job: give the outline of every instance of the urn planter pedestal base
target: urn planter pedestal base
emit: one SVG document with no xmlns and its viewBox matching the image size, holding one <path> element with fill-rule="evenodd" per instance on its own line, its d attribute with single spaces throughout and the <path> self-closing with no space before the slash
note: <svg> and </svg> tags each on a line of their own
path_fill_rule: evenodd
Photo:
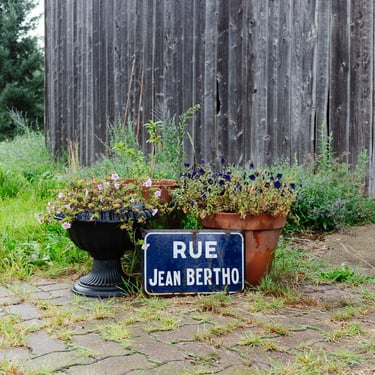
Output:
<svg viewBox="0 0 375 375">
<path fill-rule="evenodd" d="M 93 259 L 93 265 L 90 273 L 80 278 L 78 282 L 74 284 L 73 289 L 74 293 L 90 297 L 99 297 L 104 298 L 122 296 L 127 294 L 135 286 L 134 279 L 123 272 L 121 259 L 125 252 L 133 249 L 134 245 L 131 240 L 131 234 L 126 230 L 120 228 L 121 223 L 114 217 L 94 221 L 87 220 L 83 216 L 72 222 L 71 228 L 68 231 L 70 238 L 75 244 L 79 248 L 88 252 Z M 146 219 L 151 215 L 146 214 Z M 135 223 L 134 229 L 135 231 L 137 226 Z"/>
<path fill-rule="evenodd" d="M 132 277 L 125 274 L 122 269 L 121 258 L 111 259 L 105 260 L 97 259 L 93 259 L 93 265 L 91 271 L 88 275 L 81 277 L 79 281 L 75 283 L 72 289 L 74 293 L 91 297 L 101 297 L 103 298 L 123 296 L 129 289 L 133 289 L 135 285 Z"/>
<path fill-rule="evenodd" d="M 242 219 L 239 214 L 233 213 L 219 213 L 208 216 L 200 221 L 204 227 L 210 228 L 234 230 L 241 230 L 244 236 L 245 254 L 245 278 L 247 283 L 255 286 L 259 284 L 261 280 L 271 269 L 274 256 L 274 251 L 277 246 L 281 230 L 285 225 L 286 221 L 286 217 L 274 217 L 267 214 L 253 215 L 248 215 Z"/>
</svg>

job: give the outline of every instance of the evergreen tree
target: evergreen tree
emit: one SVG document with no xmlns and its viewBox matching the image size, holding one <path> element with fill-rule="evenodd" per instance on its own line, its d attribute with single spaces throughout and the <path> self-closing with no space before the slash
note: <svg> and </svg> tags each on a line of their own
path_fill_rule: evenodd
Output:
<svg viewBox="0 0 375 375">
<path fill-rule="evenodd" d="M 12 110 L 22 114 L 23 117 L 27 118 L 30 125 L 35 128 L 41 127 L 43 123 L 44 97 L 43 54 L 37 43 L 37 38 L 29 35 L 30 31 L 36 28 L 37 17 L 30 18 L 30 11 L 35 8 L 35 0 L 0 0 L 0 139 L 8 138 L 14 135 L 16 131 L 16 124 L 14 118 L 11 113 Z"/>
</svg>

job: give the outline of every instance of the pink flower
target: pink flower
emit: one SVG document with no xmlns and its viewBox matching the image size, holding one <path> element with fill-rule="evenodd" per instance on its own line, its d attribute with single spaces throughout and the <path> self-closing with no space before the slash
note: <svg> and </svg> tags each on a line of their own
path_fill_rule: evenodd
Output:
<svg viewBox="0 0 375 375">
<path fill-rule="evenodd" d="M 71 224 L 67 222 L 63 222 L 65 223 L 62 223 L 62 227 L 67 230 L 68 229 L 72 228 L 71 227 Z"/>
<path fill-rule="evenodd" d="M 119 180 L 120 177 L 119 176 L 117 173 L 113 173 L 111 176 L 111 179 L 115 181 Z"/>
<path fill-rule="evenodd" d="M 162 192 L 160 191 L 162 190 L 157 190 L 154 192 L 154 196 L 157 197 L 161 197 Z"/>
<path fill-rule="evenodd" d="M 147 187 L 151 187 L 152 185 L 152 180 L 150 178 L 142 184 L 144 185 L 142 186 Z"/>
</svg>

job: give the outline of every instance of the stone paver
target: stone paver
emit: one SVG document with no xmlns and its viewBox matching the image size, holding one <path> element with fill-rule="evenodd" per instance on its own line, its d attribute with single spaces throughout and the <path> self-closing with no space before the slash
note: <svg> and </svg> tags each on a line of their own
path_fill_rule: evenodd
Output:
<svg viewBox="0 0 375 375">
<path fill-rule="evenodd" d="M 52 337 L 45 332 L 41 331 L 37 331 L 39 332 L 34 332 L 26 336 L 26 346 L 30 349 L 32 354 L 36 355 L 40 355 L 52 352 L 65 351 L 67 348 L 66 342 L 62 340 Z"/>
<path fill-rule="evenodd" d="M 195 296 L 162 299 L 163 308 L 154 314 L 152 310 L 155 303 L 148 305 L 145 300 L 120 298 L 109 301 L 75 296 L 71 290 L 73 280 L 37 280 L 28 282 L 20 282 L 0 287 L 0 319 L 9 316 L 20 317 L 14 329 L 23 329 L 25 345 L 11 348 L 1 336 L 0 361 L 19 366 L 19 373 L 25 374 L 82 375 L 183 375 L 204 374 L 237 375 L 263 373 L 278 374 L 277 366 L 300 365 L 303 361 L 297 359 L 314 355 L 324 359 L 333 367 L 338 364 L 345 367 L 346 374 L 375 375 L 375 359 L 373 352 L 375 333 L 375 284 L 355 287 L 346 284 L 308 285 L 300 286 L 299 291 L 303 296 L 299 305 L 290 305 L 270 311 L 251 312 L 251 302 L 246 293 L 231 295 L 231 304 L 221 311 L 203 311 Z M 345 354 L 351 353 L 359 358 L 356 363 L 345 365 Z M 173 323 L 170 329 L 165 327 L 163 317 L 167 317 Z M 99 310 L 105 307 L 114 313 L 102 316 Z M 49 305 L 54 309 L 56 317 L 47 314 Z M 106 337 L 101 334 L 102 330 L 108 330 Z M 350 319 L 350 311 L 354 311 L 355 317 Z M 342 319 L 336 317 L 338 313 L 342 314 Z"/>
<path fill-rule="evenodd" d="M 124 299 L 115 299 L 112 307 L 119 310 L 119 316 L 83 321 L 73 321 L 67 323 L 68 336 L 64 339 L 55 336 L 61 327 L 45 326 L 43 305 L 57 306 L 63 316 L 66 309 L 67 318 L 85 312 L 89 314 L 100 305 L 100 301 L 74 295 L 67 283 L 54 281 L 47 284 L 28 286 L 24 283 L 13 288 L 4 288 L 0 291 L 8 300 L 1 308 L 1 315 L 19 315 L 22 325 L 33 329 L 25 337 L 25 347 L 0 349 L 0 359 L 18 364 L 27 371 L 41 372 L 59 375 L 92 374 L 98 375 L 185 374 L 254 374 L 258 371 L 270 372 L 275 364 L 292 363 L 304 350 L 320 352 L 343 349 L 350 350 L 353 340 L 345 339 L 334 343 L 327 341 L 326 333 L 345 327 L 345 322 L 331 320 L 336 310 L 323 308 L 328 302 L 320 303 L 325 291 L 308 288 L 308 295 L 318 301 L 316 305 L 295 308 L 289 307 L 264 314 L 260 312 L 250 313 L 247 307 L 246 296 L 239 294 L 233 297 L 235 316 L 211 312 L 202 312 L 189 308 L 194 297 L 188 296 L 185 310 L 181 306 L 184 297 L 179 297 L 178 303 L 179 309 L 170 309 L 167 315 L 175 320 L 176 326 L 169 330 L 157 330 L 158 320 L 133 321 L 124 326 L 120 325 L 126 318 L 135 315 L 134 307 L 131 315 L 126 313 L 128 305 L 121 306 Z M 363 336 L 354 337 L 358 345 L 374 336 L 375 307 L 369 304 L 356 321 L 364 331 Z M 119 321 L 119 332 L 126 330 L 125 338 L 118 341 L 106 340 L 99 334 L 108 321 L 112 327 Z M 16 296 L 20 289 L 34 291 L 22 303 Z M 370 355 L 366 360 L 366 367 L 359 370 L 370 374 L 375 365 Z M 336 290 L 350 292 L 355 290 L 338 285 Z M 374 285 L 370 286 L 367 298 L 374 297 Z M 284 333 L 273 332 L 272 327 L 286 329 Z M 328 299 L 333 295 L 334 286 L 330 285 Z M 241 320 L 238 313 L 242 308 L 244 312 Z M 45 293 L 42 305 L 39 296 Z M 254 337 L 259 340 L 251 342 Z M 267 346 L 271 342 L 274 347 Z"/>
</svg>

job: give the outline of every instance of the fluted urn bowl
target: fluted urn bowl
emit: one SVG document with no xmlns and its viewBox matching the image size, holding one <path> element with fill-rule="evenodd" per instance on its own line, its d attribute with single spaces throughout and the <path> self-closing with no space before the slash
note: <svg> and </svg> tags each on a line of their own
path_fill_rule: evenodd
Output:
<svg viewBox="0 0 375 375">
<path fill-rule="evenodd" d="M 93 263 L 91 271 L 88 275 L 81 277 L 79 281 L 73 285 L 73 291 L 78 294 L 93 297 L 103 297 L 103 298 L 120 296 L 126 294 L 128 290 L 134 286 L 133 279 L 123 272 L 121 259 L 126 251 L 132 250 L 134 246 L 131 237 L 134 233 L 130 234 L 128 230 L 119 228 L 124 221 L 133 220 L 133 230 L 137 230 L 137 221 L 141 215 L 146 220 L 152 216 L 149 210 L 135 212 L 126 212 L 126 216 L 122 215 L 120 220 L 119 216 L 107 211 L 101 212 L 99 219 L 92 220 L 90 211 L 80 213 L 72 223 L 68 233 L 70 238 L 76 246 L 83 250 L 88 252 L 93 259 Z"/>
</svg>

